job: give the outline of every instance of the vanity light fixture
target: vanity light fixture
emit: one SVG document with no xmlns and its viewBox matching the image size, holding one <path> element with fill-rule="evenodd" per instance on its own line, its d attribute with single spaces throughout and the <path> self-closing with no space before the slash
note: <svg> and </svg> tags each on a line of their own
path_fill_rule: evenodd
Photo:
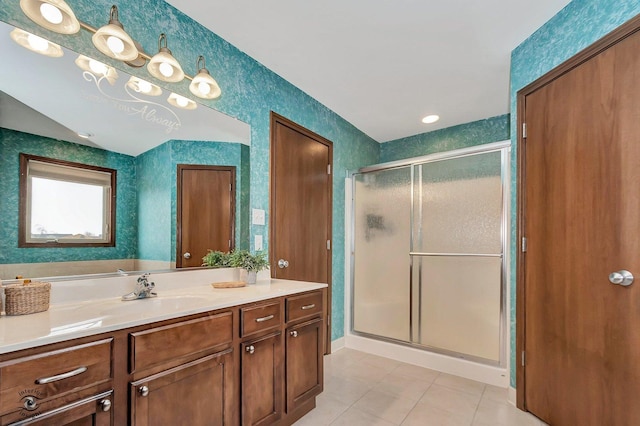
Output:
<svg viewBox="0 0 640 426">
<path fill-rule="evenodd" d="M 59 57 L 63 56 L 63 49 L 58 45 L 38 36 L 16 28 L 10 32 L 10 36 L 17 44 L 34 52 L 51 57 Z"/>
<path fill-rule="evenodd" d="M 221 89 L 205 67 L 205 60 L 204 56 L 200 55 L 197 60 L 196 65 L 197 73 L 190 84 L 189 88 L 192 94 L 204 99 L 213 99 L 218 98 L 221 94 Z M 202 61 L 202 66 L 199 65 Z"/>
<path fill-rule="evenodd" d="M 163 32 L 159 37 L 158 43 L 159 49 L 158 53 L 151 58 L 147 67 L 148 70 L 152 75 L 160 80 L 168 82 L 178 82 L 184 79 L 185 75 L 178 61 L 172 56 L 171 52 L 167 47 L 167 40 L 166 36 Z"/>
<path fill-rule="evenodd" d="M 118 77 L 117 71 L 112 67 L 105 64 L 101 62 L 88 57 L 84 55 L 79 55 L 77 59 L 75 60 L 75 64 L 84 71 L 88 72 L 92 74 L 99 79 L 104 77 L 113 86 Z"/>
<path fill-rule="evenodd" d="M 162 94 L 162 89 L 158 86 L 145 80 L 139 78 L 132 75 L 126 85 L 136 92 L 144 94 L 150 96 L 158 96 Z"/>
<path fill-rule="evenodd" d="M 431 124 L 436 122 L 441 118 L 437 115 L 426 115 L 422 120 L 423 123 L 427 124 Z"/>
<path fill-rule="evenodd" d="M 20 6 L 26 16 L 39 25 L 52 31 L 63 34 L 76 34 L 80 29 L 80 23 L 71 9 L 64 0 L 20 0 Z"/>
<path fill-rule="evenodd" d="M 175 93 L 171 93 L 167 100 L 170 104 L 174 106 L 182 109 L 191 110 L 195 109 L 198 105 L 190 99 L 184 97 Z"/>
<path fill-rule="evenodd" d="M 138 58 L 139 53 L 132 39 L 124 30 L 123 26 L 118 19 L 118 10 L 117 6 L 113 5 L 110 10 L 110 18 L 108 24 L 98 29 L 96 33 L 92 36 L 92 41 L 95 47 L 101 52 L 111 58 L 123 61 L 133 61 Z"/>
</svg>

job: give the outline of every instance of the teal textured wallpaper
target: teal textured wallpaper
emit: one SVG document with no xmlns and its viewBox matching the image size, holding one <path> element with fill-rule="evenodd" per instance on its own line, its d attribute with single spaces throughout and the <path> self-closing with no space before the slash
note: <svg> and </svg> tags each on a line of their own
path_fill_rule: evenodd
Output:
<svg viewBox="0 0 640 426">
<path fill-rule="evenodd" d="M 516 131 L 517 91 L 532 82 L 596 41 L 622 24 L 640 13 L 640 0 L 574 0 L 514 50 L 511 56 L 511 84 L 510 89 L 511 111 L 512 167 L 511 267 L 510 273 L 511 307 L 510 317 L 511 323 L 511 366 L 515 365 L 515 319 L 516 247 L 516 181 L 517 135 Z M 516 386 L 515 369 L 511 368 L 510 386 Z"/>
<path fill-rule="evenodd" d="M 170 168 L 170 142 L 167 142 L 136 157 L 137 162 L 138 220 L 138 258 L 145 260 L 171 261 L 172 257 L 171 247 L 172 249 L 171 234 L 172 230 L 171 201 L 171 188 L 172 174 Z"/>
<path fill-rule="evenodd" d="M 141 44 L 146 52 L 157 52 L 157 36 L 162 32 L 167 34 L 169 48 L 188 74 L 194 75 L 196 58 L 200 55 L 205 55 L 208 68 L 222 89 L 222 96 L 216 101 L 200 101 L 215 109 L 246 122 L 251 126 L 250 169 L 249 178 L 250 208 L 259 208 L 269 212 L 269 114 L 271 109 L 334 142 L 333 209 L 333 248 L 332 301 L 333 309 L 332 340 L 344 335 L 344 179 L 346 171 L 379 162 L 379 144 L 308 95 L 162 0 L 123 0 L 118 3 L 120 20 L 129 34 Z M 86 31 L 72 36 L 59 35 L 38 27 L 23 15 L 16 1 L 5 1 L 0 9 L 0 20 L 7 22 L 38 34 L 80 53 L 95 57 L 120 69 L 124 68 L 122 64 L 108 59 L 95 50 Z M 79 19 L 96 28 L 106 23 L 112 2 L 104 0 L 67 0 Z M 187 81 L 173 85 L 155 81 L 163 87 L 170 86 L 172 91 L 191 98 Z M 249 241 L 253 247 L 253 234 L 261 234 L 268 245 L 268 231 L 266 227 L 251 225 Z M 143 68 L 126 70 L 132 74 L 153 81 Z"/>
<path fill-rule="evenodd" d="M 433 131 L 388 142 L 381 144 L 380 162 L 386 162 L 415 157 L 488 143 L 509 140 L 509 115 L 507 114 Z"/>
<path fill-rule="evenodd" d="M 56 262 L 79 260 L 132 259 L 136 258 L 137 244 L 137 207 L 135 158 L 82 145 L 69 143 L 11 130 L 0 128 L 0 236 L 0 264 L 23 263 Z M 18 233 L 19 153 L 24 153 L 80 163 L 110 168 L 117 170 L 116 199 L 116 247 L 50 248 L 17 248 Z"/>
</svg>

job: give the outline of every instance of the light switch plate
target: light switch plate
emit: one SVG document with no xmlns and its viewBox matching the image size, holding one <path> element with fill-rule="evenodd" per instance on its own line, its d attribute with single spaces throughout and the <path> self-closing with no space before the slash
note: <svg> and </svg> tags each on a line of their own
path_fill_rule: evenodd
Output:
<svg viewBox="0 0 640 426">
<path fill-rule="evenodd" d="M 252 224 L 255 225 L 265 225 L 265 211 L 261 209 L 252 209 Z"/>
<path fill-rule="evenodd" d="M 254 243 L 255 251 L 262 251 L 263 249 L 263 236 L 261 235 L 255 235 L 255 241 Z"/>
</svg>

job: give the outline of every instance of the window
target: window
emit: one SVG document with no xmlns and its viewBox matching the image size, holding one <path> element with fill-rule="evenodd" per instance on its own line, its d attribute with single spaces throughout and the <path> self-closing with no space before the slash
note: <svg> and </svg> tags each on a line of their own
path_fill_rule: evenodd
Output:
<svg viewBox="0 0 640 426">
<path fill-rule="evenodd" d="M 116 170 L 23 154 L 20 154 L 20 198 L 19 247 L 102 246 L 115 246 L 115 194 Z"/>
</svg>

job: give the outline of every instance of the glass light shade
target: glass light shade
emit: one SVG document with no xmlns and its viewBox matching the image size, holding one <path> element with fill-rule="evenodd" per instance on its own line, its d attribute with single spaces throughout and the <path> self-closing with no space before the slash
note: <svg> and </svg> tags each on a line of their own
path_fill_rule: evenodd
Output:
<svg viewBox="0 0 640 426">
<path fill-rule="evenodd" d="M 105 64 L 101 62 L 88 57 L 84 55 L 79 55 L 77 59 L 75 60 L 75 64 L 81 69 L 92 74 L 99 79 L 103 77 L 113 86 L 118 77 L 117 71 L 112 67 Z"/>
<path fill-rule="evenodd" d="M 63 49 L 58 45 L 38 36 L 37 36 L 17 28 L 11 31 L 10 36 L 17 44 L 34 52 L 51 57 L 59 57 L 63 56 Z"/>
<path fill-rule="evenodd" d="M 126 86 L 137 92 L 142 93 L 149 96 L 158 96 L 162 94 L 162 89 L 158 86 L 154 84 L 141 79 L 137 77 L 131 76 Z"/>
<path fill-rule="evenodd" d="M 194 95 L 204 99 L 217 99 L 221 94 L 221 90 L 219 86 L 206 69 L 204 67 L 198 71 L 198 73 L 193 79 L 189 87 L 190 90 Z"/>
<path fill-rule="evenodd" d="M 118 19 L 118 10 L 116 6 L 112 6 L 110 13 L 110 19 L 108 24 L 98 29 L 96 33 L 92 36 L 92 41 L 95 47 L 101 52 L 111 58 L 123 61 L 132 61 L 138 58 L 139 53 L 132 38 L 125 32 L 122 25 Z"/>
<path fill-rule="evenodd" d="M 170 104 L 176 107 L 183 109 L 192 110 L 196 108 L 197 104 L 193 101 L 189 99 L 179 95 L 175 93 L 171 93 L 167 100 Z"/>
<path fill-rule="evenodd" d="M 20 6 L 27 17 L 42 27 L 61 34 L 76 34 L 80 29 L 80 24 L 74 13 L 64 0 L 20 0 Z"/>
<path fill-rule="evenodd" d="M 173 57 L 168 49 L 163 47 L 157 54 L 152 57 L 147 66 L 149 73 L 160 80 L 168 82 L 178 82 L 184 79 L 184 73 L 178 61 Z"/>
</svg>

